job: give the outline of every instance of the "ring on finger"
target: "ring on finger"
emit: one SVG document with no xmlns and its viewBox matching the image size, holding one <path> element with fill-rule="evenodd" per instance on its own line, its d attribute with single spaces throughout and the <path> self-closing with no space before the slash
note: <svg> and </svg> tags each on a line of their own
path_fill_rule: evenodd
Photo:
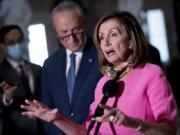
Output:
<svg viewBox="0 0 180 135">
<path fill-rule="evenodd" d="M 112 122 L 114 118 L 114 116 L 110 116 L 109 120 L 111 121 L 109 122 Z"/>
</svg>

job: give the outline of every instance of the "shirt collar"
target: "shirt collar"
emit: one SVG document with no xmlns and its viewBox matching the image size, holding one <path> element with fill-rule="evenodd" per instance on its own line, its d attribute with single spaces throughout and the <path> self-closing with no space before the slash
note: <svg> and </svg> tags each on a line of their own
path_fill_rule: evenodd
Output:
<svg viewBox="0 0 180 135">
<path fill-rule="evenodd" d="M 15 61 L 11 59 L 7 58 L 7 60 L 10 64 L 12 67 L 17 68 L 18 68 L 20 64 L 23 65 L 25 64 L 23 60 L 22 60 L 19 62 Z"/>
</svg>

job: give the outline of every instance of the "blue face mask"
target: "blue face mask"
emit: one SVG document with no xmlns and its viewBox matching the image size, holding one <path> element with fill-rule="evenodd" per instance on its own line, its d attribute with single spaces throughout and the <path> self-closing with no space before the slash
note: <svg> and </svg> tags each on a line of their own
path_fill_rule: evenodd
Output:
<svg viewBox="0 0 180 135">
<path fill-rule="evenodd" d="M 8 48 L 7 54 L 11 57 L 13 58 L 18 59 L 22 58 L 23 51 L 21 45 L 18 43 L 14 43 L 16 44 L 9 45 Z"/>
</svg>

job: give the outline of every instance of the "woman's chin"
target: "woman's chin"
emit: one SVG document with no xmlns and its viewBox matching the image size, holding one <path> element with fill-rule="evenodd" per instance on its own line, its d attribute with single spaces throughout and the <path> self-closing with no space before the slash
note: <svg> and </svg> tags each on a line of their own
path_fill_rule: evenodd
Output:
<svg viewBox="0 0 180 135">
<path fill-rule="evenodd" d="M 110 63 L 115 64 L 119 63 L 118 60 L 119 59 L 111 59 L 109 58 L 106 60 Z"/>
</svg>

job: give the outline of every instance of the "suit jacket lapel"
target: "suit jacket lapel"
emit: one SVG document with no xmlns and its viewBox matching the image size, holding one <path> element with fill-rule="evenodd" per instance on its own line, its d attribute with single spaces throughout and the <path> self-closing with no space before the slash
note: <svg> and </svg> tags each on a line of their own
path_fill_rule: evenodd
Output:
<svg viewBox="0 0 180 135">
<path fill-rule="evenodd" d="M 33 84 L 34 82 L 33 87 L 34 90 L 33 93 L 32 92 L 34 98 L 39 99 L 40 97 L 40 92 L 41 86 L 40 88 L 41 80 L 41 67 L 38 67 L 38 66 L 28 62 L 25 63 L 28 65 L 30 71 L 31 71 L 33 79 Z"/>
<path fill-rule="evenodd" d="M 66 52 L 64 48 L 62 48 L 62 49 L 58 55 L 59 62 L 57 62 L 57 65 L 58 71 L 61 71 L 55 74 L 57 74 L 57 78 L 58 82 L 65 82 L 63 83 L 58 83 L 57 89 L 58 87 L 59 89 L 59 94 L 62 95 L 60 96 L 65 98 L 63 98 L 58 100 L 63 100 L 62 102 L 60 101 L 61 103 L 65 103 L 67 106 L 67 108 L 70 107 L 68 92 L 66 80 Z"/>
<path fill-rule="evenodd" d="M 6 80 L 12 82 L 10 83 L 15 83 L 11 81 L 17 81 L 19 82 L 20 80 L 20 78 L 16 70 L 11 66 L 7 60 L 4 60 L 1 65 L 2 65 L 2 69 L 4 70 L 2 74 L 4 74 L 5 77 L 6 75 L 8 80 Z M 17 77 L 18 75 L 19 79 L 17 80 Z M 8 79 L 9 77 L 10 79 L 11 80 Z"/>
</svg>

